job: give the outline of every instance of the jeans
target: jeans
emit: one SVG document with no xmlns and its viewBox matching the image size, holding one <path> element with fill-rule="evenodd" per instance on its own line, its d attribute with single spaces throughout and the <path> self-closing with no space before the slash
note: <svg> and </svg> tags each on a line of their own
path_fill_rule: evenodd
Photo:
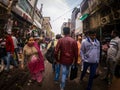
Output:
<svg viewBox="0 0 120 90">
<path fill-rule="evenodd" d="M 97 67 L 98 67 L 98 64 L 96 63 L 92 63 L 84 62 L 83 65 L 83 70 L 81 74 L 80 80 L 83 80 L 83 78 L 85 75 L 88 68 L 89 66 L 90 68 L 90 72 L 89 79 L 88 83 L 87 90 L 91 90 L 94 76 L 95 76 Z"/>
<path fill-rule="evenodd" d="M 55 64 L 57 63 L 53 62 L 52 67 L 54 73 L 55 71 Z"/>
<path fill-rule="evenodd" d="M 4 64 L 6 64 L 6 56 L 2 56 L 4 57 L 1 57 L 1 63 L 3 61 Z"/>
<path fill-rule="evenodd" d="M 13 61 L 14 66 L 18 67 L 16 66 L 18 66 L 16 61 L 15 61 L 11 55 L 11 53 L 9 52 L 7 52 L 6 60 L 7 66 L 7 71 L 9 71 L 10 67 L 10 61 Z"/>
<path fill-rule="evenodd" d="M 2 56 L 4 57 L 1 57 L 1 66 L 0 71 L 1 73 L 4 69 L 5 65 L 6 61 L 5 63 L 6 59 L 6 56 Z"/>
<path fill-rule="evenodd" d="M 107 66 L 108 70 L 107 71 L 107 75 L 106 75 L 108 79 L 108 84 L 111 84 L 112 83 L 113 75 L 114 77 L 114 72 L 116 64 L 116 62 L 109 58 L 108 58 L 107 62 Z"/>
<path fill-rule="evenodd" d="M 60 69 L 61 65 L 56 63 L 55 66 L 55 76 L 54 80 L 57 81 L 59 80 L 60 73 Z"/>
<path fill-rule="evenodd" d="M 60 84 L 60 88 L 63 89 L 64 89 L 67 77 L 68 77 L 69 71 L 71 65 L 61 65 L 62 69 L 62 78 L 60 79 L 62 79 Z"/>
</svg>

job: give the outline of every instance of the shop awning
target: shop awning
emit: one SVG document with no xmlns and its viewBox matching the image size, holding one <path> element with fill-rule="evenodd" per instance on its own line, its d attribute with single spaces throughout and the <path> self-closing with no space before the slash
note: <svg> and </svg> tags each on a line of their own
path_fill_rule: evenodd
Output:
<svg viewBox="0 0 120 90">
<path fill-rule="evenodd" d="M 81 19 L 79 20 L 83 21 L 87 18 L 89 14 L 85 14 L 79 18 Z"/>
<path fill-rule="evenodd" d="M 34 20 L 33 24 L 37 27 L 41 29 L 41 24 L 36 20 Z"/>
</svg>

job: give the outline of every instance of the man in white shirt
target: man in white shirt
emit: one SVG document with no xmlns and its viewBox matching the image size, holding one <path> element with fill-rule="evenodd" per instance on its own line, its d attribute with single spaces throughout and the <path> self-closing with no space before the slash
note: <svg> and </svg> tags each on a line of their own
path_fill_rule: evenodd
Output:
<svg viewBox="0 0 120 90">
<path fill-rule="evenodd" d="M 12 36 L 14 47 L 14 51 L 15 55 L 14 59 L 16 59 L 17 63 L 19 63 L 18 56 L 18 42 L 17 38 L 16 38 L 14 33 L 13 32 Z"/>
</svg>

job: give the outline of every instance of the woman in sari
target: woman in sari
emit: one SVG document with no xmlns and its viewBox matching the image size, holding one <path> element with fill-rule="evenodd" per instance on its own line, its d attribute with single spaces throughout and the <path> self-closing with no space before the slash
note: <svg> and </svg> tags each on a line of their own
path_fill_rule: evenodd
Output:
<svg viewBox="0 0 120 90">
<path fill-rule="evenodd" d="M 41 84 L 43 76 L 43 72 L 45 68 L 44 67 L 44 59 L 42 53 L 41 53 L 39 45 L 38 46 L 37 42 L 35 42 L 33 37 L 29 37 L 26 45 L 24 46 L 23 51 L 23 60 L 21 64 L 21 67 L 24 68 L 24 64 L 26 64 L 29 70 L 32 80 L 34 80 L 38 82 L 38 84 Z"/>
</svg>

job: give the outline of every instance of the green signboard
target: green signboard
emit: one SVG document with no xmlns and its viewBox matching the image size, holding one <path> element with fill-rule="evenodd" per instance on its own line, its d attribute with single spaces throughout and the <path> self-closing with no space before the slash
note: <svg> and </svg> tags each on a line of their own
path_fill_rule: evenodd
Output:
<svg viewBox="0 0 120 90">
<path fill-rule="evenodd" d="M 80 18 L 81 21 L 85 20 L 88 16 L 90 14 L 85 14 L 81 17 Z"/>
</svg>

